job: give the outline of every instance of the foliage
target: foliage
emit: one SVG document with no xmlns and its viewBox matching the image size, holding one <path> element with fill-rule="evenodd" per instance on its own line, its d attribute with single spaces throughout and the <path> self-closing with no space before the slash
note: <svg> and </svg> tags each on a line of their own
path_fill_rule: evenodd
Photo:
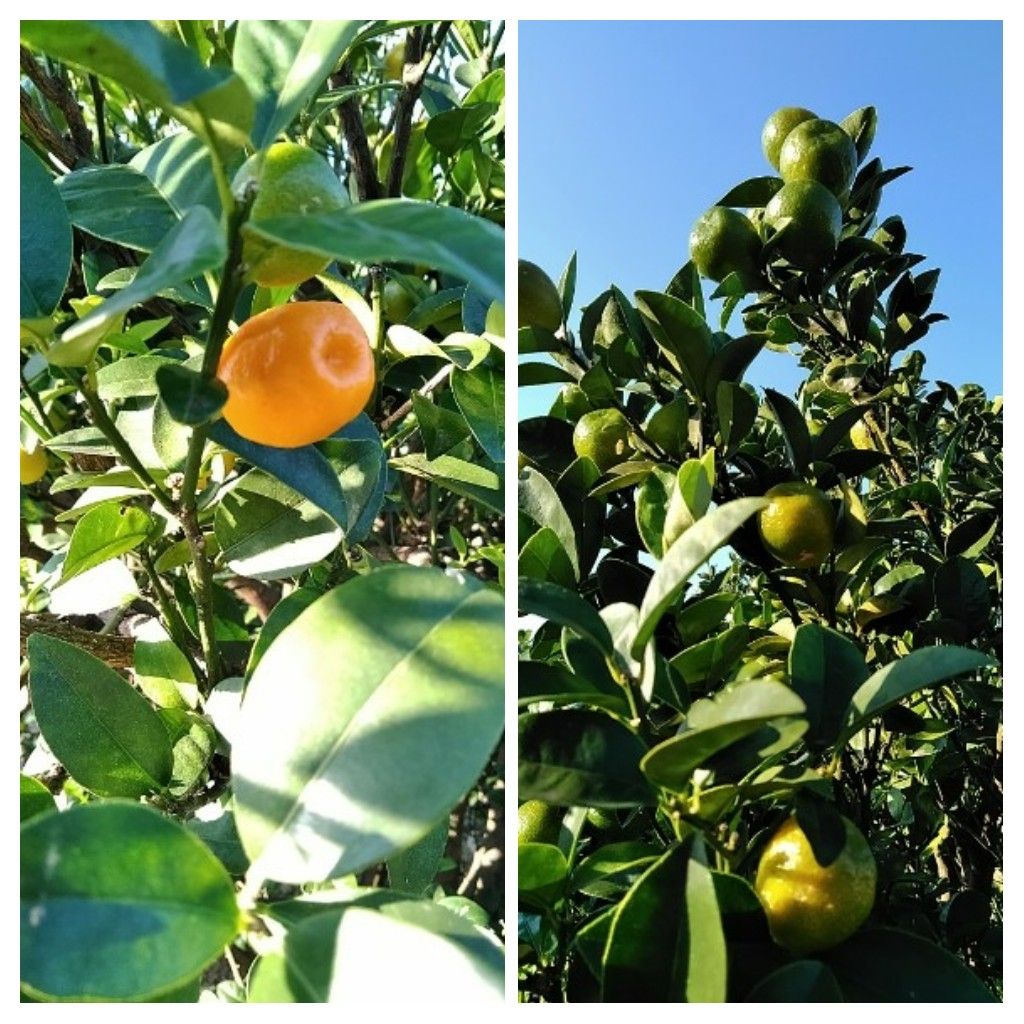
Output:
<svg viewBox="0 0 1024 1024">
<path fill-rule="evenodd" d="M 576 256 L 560 277 L 564 324 L 553 332 L 533 323 L 519 331 L 522 383 L 567 382 L 547 414 L 520 423 L 520 646 L 520 797 L 561 807 L 559 838 L 520 848 L 519 995 L 523 1001 L 985 1001 L 1001 995 L 1002 859 L 1001 855 L 1002 405 L 973 384 L 927 383 L 919 344 L 944 315 L 931 311 L 939 270 L 922 270 L 898 215 L 877 218 L 885 186 L 908 170 L 868 158 L 876 112 L 865 107 L 842 122 L 861 163 L 825 260 L 802 261 L 785 240 L 802 227 L 793 213 L 769 223 L 763 209 L 784 186 L 778 177 L 754 177 L 729 190 L 718 207 L 747 207 L 760 236 L 756 285 L 733 271 L 706 300 L 694 263 L 685 263 L 664 289 L 627 296 L 614 285 L 588 303 L 572 327 Z M 774 944 L 752 883 L 767 839 L 794 813 L 821 866 L 842 848 L 844 815 L 864 834 L 878 866 L 877 897 L 866 925 L 841 944 L 800 957 Z M 789 568 L 766 550 L 756 525 L 766 492 L 794 481 L 826 494 L 835 520 L 835 543 L 807 568 Z M 573 448 L 572 437 L 582 410 L 617 410 L 628 419 L 634 451 L 600 467 Z M 764 350 L 793 353 L 805 376 L 795 397 L 752 386 L 743 376 Z M 766 129 L 766 152 L 777 153 L 782 140 Z"/>
<path fill-rule="evenodd" d="M 21 446 L 47 455 L 22 468 L 22 765 L 22 998 L 27 1001 L 358 1001 L 366 995 L 370 960 L 390 963 L 401 999 L 458 991 L 492 1003 L 501 999 L 500 752 L 503 712 L 502 634 L 504 79 L 501 25 L 482 22 L 23 21 L 21 61 Z M 367 406 L 337 432 L 295 449 L 269 447 L 238 436 L 220 415 L 228 392 L 215 376 L 225 338 L 262 311 L 314 301 L 345 304 L 372 348 L 376 385 Z M 288 251 L 320 276 L 284 286 L 255 286 L 245 252 Z M 289 168 L 311 168 L 329 202 L 309 203 L 294 177 L 235 173 L 283 140 Z M 395 282 L 413 299 L 399 323 L 383 311 L 382 293 Z M 325 399 L 321 380 L 289 381 L 307 403 Z M 399 76 L 386 73 L 385 54 L 403 50 Z"/>
</svg>

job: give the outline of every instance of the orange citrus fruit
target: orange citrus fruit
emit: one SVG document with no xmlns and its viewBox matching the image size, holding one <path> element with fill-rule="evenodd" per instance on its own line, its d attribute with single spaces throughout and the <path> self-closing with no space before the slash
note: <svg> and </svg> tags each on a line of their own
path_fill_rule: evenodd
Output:
<svg viewBox="0 0 1024 1024">
<path fill-rule="evenodd" d="M 295 448 L 323 440 L 358 416 L 373 393 L 375 377 L 374 360 L 366 335 L 355 316 L 344 305 L 328 302 L 301 302 L 274 307 L 246 321 L 224 346 L 216 376 L 228 387 L 228 398 L 222 413 L 229 424 L 241 437 L 272 447 Z"/>
</svg>

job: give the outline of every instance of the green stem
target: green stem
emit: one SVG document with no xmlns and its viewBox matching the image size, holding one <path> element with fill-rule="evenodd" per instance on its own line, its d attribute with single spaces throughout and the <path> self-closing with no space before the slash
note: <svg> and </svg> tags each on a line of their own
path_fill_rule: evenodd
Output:
<svg viewBox="0 0 1024 1024">
<path fill-rule="evenodd" d="M 142 562 L 154 592 L 171 638 L 186 658 L 197 679 L 203 674 L 190 649 L 191 641 L 188 628 L 178 609 L 171 601 L 165 589 L 151 557 L 146 550 L 141 553 Z"/>
<path fill-rule="evenodd" d="M 24 371 L 24 367 L 20 367 L 20 375 L 22 387 L 32 403 L 40 419 L 49 432 L 50 437 L 54 436 L 58 433 L 44 408 L 41 400 L 26 376 Z"/>
<path fill-rule="evenodd" d="M 173 515 L 176 511 L 175 504 L 170 494 L 156 482 L 149 472 L 143 465 L 108 413 L 104 404 L 94 389 L 91 381 L 79 380 L 79 389 L 91 413 L 96 426 L 105 436 L 127 467 L 133 471 L 147 491 L 160 506 Z"/>
<path fill-rule="evenodd" d="M 220 655 L 215 638 L 215 626 L 212 602 L 213 586 L 212 566 L 206 551 L 206 541 L 200 525 L 196 505 L 198 480 L 207 434 L 205 426 L 199 426 L 192 433 L 186 458 L 179 517 L 192 554 L 193 564 L 190 580 L 196 604 L 200 639 L 206 664 L 206 678 L 209 689 L 219 681 L 221 674 Z M 251 198 L 239 205 L 232 203 L 228 217 L 228 253 L 214 310 L 210 322 L 200 374 L 207 380 L 215 376 L 237 298 L 244 283 L 241 228 L 249 212 Z"/>
</svg>

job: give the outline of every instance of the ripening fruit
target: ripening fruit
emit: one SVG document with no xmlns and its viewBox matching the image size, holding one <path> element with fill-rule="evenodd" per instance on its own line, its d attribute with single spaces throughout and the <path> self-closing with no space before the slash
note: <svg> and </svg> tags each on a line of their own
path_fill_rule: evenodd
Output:
<svg viewBox="0 0 1024 1024">
<path fill-rule="evenodd" d="M 391 48 L 386 54 L 383 62 L 385 79 L 393 81 L 401 81 L 403 74 L 403 69 L 405 61 L 405 42 L 403 40 Z"/>
<path fill-rule="evenodd" d="M 410 314 L 417 304 L 416 298 L 400 281 L 389 278 L 384 284 L 382 291 L 382 305 L 385 318 L 388 323 L 395 324 L 404 324 Z"/>
<path fill-rule="evenodd" d="M 330 302 L 300 302 L 274 307 L 246 321 L 224 345 L 216 375 L 229 389 L 223 415 L 231 427 L 244 438 L 265 445 L 284 448 L 301 447 L 324 439 L 359 416 L 373 393 L 375 378 L 374 358 L 366 335 L 355 316 L 342 304 Z"/>
<path fill-rule="evenodd" d="M 849 429 L 849 438 L 852 445 L 856 448 L 862 450 L 874 450 L 874 443 L 870 430 L 867 425 L 863 420 L 859 420 Z"/>
<path fill-rule="evenodd" d="M 838 857 L 826 867 L 818 863 L 808 839 L 793 815 L 784 823 L 769 841 L 760 859 L 754 888 L 762 903 L 774 941 L 795 954 L 802 955 L 830 948 L 852 935 L 869 916 L 875 900 L 877 869 L 873 854 L 865 838 L 852 822 L 843 817 L 847 840 Z"/>
<path fill-rule="evenodd" d="M 292 142 L 280 142 L 269 147 L 260 163 L 260 154 L 250 157 L 239 171 L 232 186 L 236 194 L 241 194 L 253 184 L 257 190 L 248 221 L 243 227 L 243 257 L 248 277 L 257 284 L 270 287 L 298 284 L 321 272 L 331 260 L 318 253 L 289 248 L 266 240 L 251 229 L 260 222 L 281 216 L 309 215 L 336 211 L 348 205 L 348 196 L 327 161 L 316 151 Z"/>
<path fill-rule="evenodd" d="M 42 446 L 38 446 L 28 452 L 24 447 L 20 447 L 20 483 L 27 486 L 36 483 L 44 477 L 47 471 L 47 455 L 45 450 Z"/>
<path fill-rule="evenodd" d="M 833 548 L 835 533 L 835 516 L 830 500 L 818 489 L 802 480 L 774 486 L 765 494 L 770 503 L 758 513 L 758 525 L 761 539 L 766 549 L 781 562 L 789 566 L 806 569 L 819 567 Z"/>
</svg>

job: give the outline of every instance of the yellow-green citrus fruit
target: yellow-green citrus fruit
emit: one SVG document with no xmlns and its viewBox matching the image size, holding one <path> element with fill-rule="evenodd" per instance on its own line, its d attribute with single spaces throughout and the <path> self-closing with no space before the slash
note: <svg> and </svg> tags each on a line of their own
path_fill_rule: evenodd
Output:
<svg viewBox="0 0 1024 1024">
<path fill-rule="evenodd" d="M 531 843 L 545 843 L 556 844 L 560 831 L 563 811 L 558 807 L 539 800 L 529 800 L 518 807 L 518 844 Z"/>
<path fill-rule="evenodd" d="M 679 456 L 689 449 L 689 434 L 690 410 L 688 401 L 685 395 L 678 395 L 663 406 L 655 411 L 644 426 L 644 435 L 668 455 Z"/>
<path fill-rule="evenodd" d="M 405 42 L 403 41 L 398 43 L 387 52 L 383 60 L 385 79 L 393 81 L 398 81 L 402 79 L 403 72 L 403 68 L 405 61 Z"/>
<path fill-rule="evenodd" d="M 43 478 L 47 470 L 47 456 L 44 448 L 38 446 L 29 452 L 24 448 L 20 448 L 20 484 L 25 485 L 31 485 Z"/>
<path fill-rule="evenodd" d="M 874 450 L 874 445 L 871 433 L 867 425 L 863 420 L 859 420 L 850 428 L 849 437 L 851 444 L 856 448 L 862 450 Z"/>
<path fill-rule="evenodd" d="M 747 290 L 755 289 L 760 279 L 759 259 L 761 243 L 757 230 L 746 215 L 729 207 L 713 206 L 698 219 L 689 236 L 690 257 L 702 276 L 721 283 L 730 273 L 737 273 Z"/>
<path fill-rule="evenodd" d="M 854 824 L 845 818 L 846 842 L 837 859 L 827 866 L 820 865 L 805 834 L 794 816 L 784 823 L 769 841 L 760 860 L 754 886 L 764 908 L 772 936 L 776 943 L 796 954 L 802 955 L 830 948 L 848 938 L 865 922 L 874 904 L 877 878 L 876 863 L 867 841 Z"/>
<path fill-rule="evenodd" d="M 573 435 L 574 448 L 578 456 L 590 458 L 602 472 L 628 459 L 632 453 L 629 424 L 621 412 L 615 409 L 602 409 L 589 412 L 582 416 L 577 423 Z"/>
<path fill-rule="evenodd" d="M 557 331 L 562 324 L 562 305 L 556 286 L 540 267 L 529 261 L 521 259 L 518 262 L 518 327 L 540 327 L 552 332 Z"/>
<path fill-rule="evenodd" d="M 606 830 L 617 826 L 618 820 L 612 811 L 599 808 L 591 808 L 587 810 L 586 818 L 588 823 L 596 829 L 601 830 Z"/>
<path fill-rule="evenodd" d="M 393 279 L 388 279 L 384 284 L 382 296 L 382 302 L 385 319 L 391 324 L 404 324 L 409 315 L 417 303 L 415 296 L 398 281 Z"/>
<path fill-rule="evenodd" d="M 560 396 L 564 413 L 571 420 L 576 421 L 591 410 L 590 402 L 582 388 L 574 384 L 567 384 L 560 390 Z"/>
<path fill-rule="evenodd" d="M 761 141 L 764 154 L 769 163 L 778 171 L 781 148 L 786 138 L 797 125 L 809 120 L 816 119 L 817 115 L 807 109 L 798 107 L 784 107 L 777 110 L 766 120 L 762 133 Z"/>
<path fill-rule="evenodd" d="M 258 189 L 248 222 L 243 228 L 243 258 L 249 278 L 260 285 L 271 287 L 299 284 L 322 271 L 331 261 L 319 254 L 293 249 L 267 241 L 251 230 L 259 222 L 282 216 L 319 214 L 339 210 L 348 204 L 348 196 L 326 160 L 315 151 L 291 142 L 281 142 L 270 146 L 263 157 L 261 166 L 259 153 L 247 161 L 238 172 L 233 187 L 236 194 L 242 194 L 251 183 Z"/>
<path fill-rule="evenodd" d="M 758 526 L 762 541 L 767 550 L 782 563 L 797 568 L 816 568 L 822 564 L 833 547 L 835 532 L 835 514 L 827 497 L 817 488 L 803 481 L 778 484 L 765 494 L 770 503 L 758 513 Z"/>
<path fill-rule="evenodd" d="M 783 226 L 784 217 L 790 221 L 778 241 L 776 251 L 795 267 L 805 270 L 816 270 L 826 266 L 834 254 L 842 224 L 842 211 L 836 198 L 822 185 L 813 181 L 794 181 L 784 185 L 770 201 L 765 209 L 764 222 L 778 232 Z"/>
<path fill-rule="evenodd" d="M 846 132 L 834 122 L 816 118 L 799 123 L 786 137 L 781 149 L 779 167 L 784 182 L 812 180 L 822 184 L 838 197 L 849 191 L 854 179 L 858 163 L 855 145 Z"/>
</svg>

